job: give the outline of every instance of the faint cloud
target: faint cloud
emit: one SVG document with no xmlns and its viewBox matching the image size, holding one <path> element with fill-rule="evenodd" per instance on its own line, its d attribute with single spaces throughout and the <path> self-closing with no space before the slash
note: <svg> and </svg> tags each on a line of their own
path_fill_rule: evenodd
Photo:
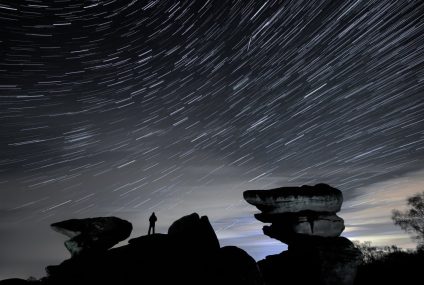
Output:
<svg viewBox="0 0 424 285">
<path fill-rule="evenodd" d="M 415 247 L 416 245 L 409 236 L 398 227 L 394 225 L 391 219 L 391 213 L 393 209 L 405 209 L 406 205 L 406 199 L 416 193 L 424 191 L 424 181 L 422 178 L 424 175 L 424 170 L 408 173 L 400 177 L 372 184 L 368 186 L 359 188 L 355 192 L 359 194 L 355 198 L 344 202 L 340 216 L 345 220 L 346 228 L 343 234 L 353 240 L 370 241 L 376 245 L 390 245 L 394 244 L 402 247 L 411 248 Z"/>
</svg>

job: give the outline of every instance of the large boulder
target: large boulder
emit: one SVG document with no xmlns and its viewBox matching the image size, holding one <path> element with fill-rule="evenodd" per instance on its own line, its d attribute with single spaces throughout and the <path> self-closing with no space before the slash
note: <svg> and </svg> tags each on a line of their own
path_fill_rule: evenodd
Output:
<svg viewBox="0 0 424 285">
<path fill-rule="evenodd" d="M 179 240 L 181 244 L 186 246 L 195 247 L 206 252 L 215 251 L 219 249 L 220 245 L 217 237 L 214 230 L 209 221 L 207 216 L 200 217 L 197 213 L 193 213 L 177 220 L 169 227 L 168 231 L 168 235 Z"/>
<path fill-rule="evenodd" d="M 132 225 L 130 222 L 114 217 L 95 217 L 97 218 L 75 219 L 65 220 L 51 225 L 52 229 L 71 238 L 65 242 L 65 246 L 73 257 L 82 254 L 107 250 L 119 242 L 129 237 L 132 230 Z"/>
<path fill-rule="evenodd" d="M 343 200 L 342 193 L 341 191 L 326 184 L 319 184 L 312 186 L 304 185 L 300 187 L 283 187 L 267 190 L 248 190 L 243 192 L 244 199 L 249 203 L 255 206 L 264 213 L 269 214 L 291 213 L 305 211 L 328 212 L 332 212 L 334 213 L 340 211 Z"/>
</svg>

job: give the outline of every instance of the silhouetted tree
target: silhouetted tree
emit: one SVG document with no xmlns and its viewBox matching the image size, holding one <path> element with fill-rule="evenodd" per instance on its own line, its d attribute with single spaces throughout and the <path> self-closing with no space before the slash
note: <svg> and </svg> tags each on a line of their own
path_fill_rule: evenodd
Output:
<svg viewBox="0 0 424 285">
<path fill-rule="evenodd" d="M 416 280 L 422 280 L 422 268 L 424 268 L 424 252 L 409 250 L 403 250 L 395 246 L 387 246 L 383 247 L 373 246 L 368 242 L 356 243 L 356 247 L 362 251 L 364 258 L 363 263 L 358 267 L 358 271 L 355 283 L 357 285 L 393 284 L 418 284 Z"/>
<path fill-rule="evenodd" d="M 398 247 L 394 245 L 388 246 L 376 246 L 372 245 L 370 241 L 358 242 L 360 241 L 354 241 L 354 244 L 356 248 L 357 248 L 362 252 L 363 256 L 363 264 L 370 264 L 384 259 L 389 255 L 401 252 L 407 252 L 409 251 L 405 251 Z"/>
<path fill-rule="evenodd" d="M 392 220 L 394 221 L 395 225 L 399 225 L 405 231 L 414 235 L 418 242 L 418 249 L 424 250 L 424 192 L 418 193 L 411 197 L 407 198 L 408 209 L 403 212 L 395 209 L 392 213 Z"/>
</svg>

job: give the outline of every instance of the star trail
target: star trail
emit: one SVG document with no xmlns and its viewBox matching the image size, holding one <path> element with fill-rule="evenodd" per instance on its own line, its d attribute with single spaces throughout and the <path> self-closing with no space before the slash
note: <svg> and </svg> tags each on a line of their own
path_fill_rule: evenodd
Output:
<svg viewBox="0 0 424 285">
<path fill-rule="evenodd" d="M 325 182 L 343 191 L 345 202 L 340 216 L 346 220 L 346 234 L 349 238 L 411 247 L 412 241 L 390 222 L 390 209 L 402 207 L 407 196 L 424 189 L 424 1 L 252 1 L 222 0 L 192 1 L 93 0 L 85 1 L 0 0 L 0 277 L 43 275 L 43 267 L 63 260 L 66 255 L 61 238 L 49 230 L 49 224 L 65 219 L 112 215 L 127 219 L 134 224 L 133 237 L 147 232 L 149 214 L 154 210 L 158 216 L 158 232 L 165 232 L 172 221 L 191 212 L 208 215 L 222 243 L 240 246 L 257 259 L 282 250 L 280 244 L 262 235 L 260 223 L 253 218 L 254 210 L 242 200 L 242 190 Z"/>
</svg>

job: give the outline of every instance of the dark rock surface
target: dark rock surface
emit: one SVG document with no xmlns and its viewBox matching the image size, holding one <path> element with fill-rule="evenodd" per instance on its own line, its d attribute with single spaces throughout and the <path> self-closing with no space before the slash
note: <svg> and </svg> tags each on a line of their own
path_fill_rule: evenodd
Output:
<svg viewBox="0 0 424 285">
<path fill-rule="evenodd" d="M 147 284 L 165 284 L 170 276 L 176 276 L 181 268 L 177 250 L 174 243 L 167 235 L 155 234 L 156 235 L 144 236 L 133 240 L 130 244 L 94 254 L 74 257 L 63 262 L 56 266 L 50 266 L 46 268 L 48 275 L 43 284 L 61 284 L 65 285 L 78 284 Z"/>
<path fill-rule="evenodd" d="M 331 285 L 354 284 L 357 268 L 360 262 L 360 252 L 356 250 L 351 242 L 344 238 L 324 238 L 316 240 L 310 243 L 303 243 L 295 247 L 290 246 L 289 250 L 276 255 L 267 256 L 265 259 L 258 262 L 261 271 L 265 282 L 270 285 L 282 284 L 281 281 L 284 280 L 284 284 L 320 284 Z"/>
<path fill-rule="evenodd" d="M 220 277 L 217 284 L 226 284 L 231 285 L 235 284 L 254 285 L 259 285 L 263 284 L 262 277 L 259 271 L 258 265 L 254 259 L 243 250 L 237 247 L 233 246 L 226 246 L 221 248 L 219 252 L 219 256 L 217 266 L 215 269 L 216 271 L 216 275 Z"/>
<path fill-rule="evenodd" d="M 266 284 L 273 285 L 281 284 L 281 280 L 284 279 L 284 284 L 314 284 L 333 285 L 354 284 L 358 266 L 362 260 L 361 252 L 354 247 L 353 243 L 343 237 L 329 238 L 305 237 L 305 240 L 300 240 L 293 245 L 290 245 L 288 250 L 276 255 L 267 256 L 265 259 L 258 262 L 261 271 Z M 283 271 L 284 277 L 280 276 Z"/>
<path fill-rule="evenodd" d="M 65 247 L 68 249 L 72 256 L 88 253 L 92 251 L 103 251 L 109 249 L 119 242 L 128 238 L 132 230 L 132 225 L 127 221 L 114 217 L 95 217 L 97 218 L 77 219 L 72 219 L 59 222 L 51 225 L 52 229 L 71 238 L 65 242 Z"/>
<path fill-rule="evenodd" d="M 207 251 L 211 251 L 218 250 L 220 247 L 219 241 L 209 221 L 207 216 L 200 217 L 197 213 L 193 213 L 177 220 L 169 227 L 168 231 L 168 235 L 172 236 L 176 239 L 180 241 L 181 245 L 193 247 L 196 247 L 201 250 Z"/>
</svg>

